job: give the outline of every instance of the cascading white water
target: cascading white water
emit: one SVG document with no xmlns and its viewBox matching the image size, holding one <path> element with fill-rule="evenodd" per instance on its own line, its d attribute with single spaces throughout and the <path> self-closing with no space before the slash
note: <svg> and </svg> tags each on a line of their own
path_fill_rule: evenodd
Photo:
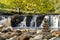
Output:
<svg viewBox="0 0 60 40">
<path fill-rule="evenodd" d="M 5 25 L 5 18 L 2 16 L 1 15 L 2 20 L 0 20 L 0 25 Z"/>
<path fill-rule="evenodd" d="M 59 28 L 59 24 L 60 26 L 59 21 L 60 19 L 59 18 L 60 16 L 58 15 L 47 15 L 43 18 L 46 18 L 51 25 L 48 27 L 53 28 Z M 11 26 L 11 17 L 9 16 L 8 15 L 6 19 L 5 16 L 1 16 L 2 18 L 2 20 L 0 20 L 0 24 L 3 25 L 7 26 Z M 36 24 L 37 20 L 36 22 L 38 16 L 40 15 L 33 15 L 33 17 L 31 21 L 30 22 L 30 28 L 37 28 L 37 22 Z M 26 24 L 26 20 L 27 16 L 24 16 L 23 22 L 22 20 L 21 23 L 17 24 L 19 25 L 15 27 L 20 27 L 24 28 L 27 27 Z M 39 28 L 43 28 L 44 19 L 41 24 L 42 25 L 38 24 L 40 25 Z M 50 23 L 49 21 L 50 19 Z M 50 17 L 50 18 L 49 19 L 49 17 Z M 39 18 L 39 20 L 40 20 L 40 19 Z M 29 21 L 29 20 L 28 19 L 28 21 Z"/>
<path fill-rule="evenodd" d="M 36 22 L 38 16 L 40 15 L 33 15 L 33 18 L 31 19 L 29 28 L 37 28 L 37 22 L 36 24 L 37 20 Z M 22 22 L 21 20 L 21 24 L 20 22 L 17 27 L 24 28 L 28 27 L 26 26 L 26 20 L 27 16 L 25 16 L 23 20 Z M 28 23 L 29 21 L 30 20 L 27 21 Z M 41 26 L 42 25 L 38 26 L 41 27 Z"/>
<path fill-rule="evenodd" d="M 26 16 L 25 16 L 22 22 L 18 24 L 17 28 L 18 27 L 22 28 L 25 27 L 26 27 Z"/>
<path fill-rule="evenodd" d="M 40 26 L 39 27 L 39 28 L 43 28 L 43 26 L 44 20 L 43 20 Z"/>
<path fill-rule="evenodd" d="M 32 19 L 31 23 L 30 21 L 30 26 L 33 27 L 35 23 L 34 19 L 35 17 L 35 15 Z"/>
<path fill-rule="evenodd" d="M 30 24 L 31 27 L 35 27 L 35 29 L 37 24 L 36 23 L 37 15 L 34 15 L 32 20 Z"/>
<path fill-rule="evenodd" d="M 58 31 L 59 27 L 60 23 L 59 25 L 60 21 L 59 20 L 60 15 L 48 15 L 44 17 L 48 20 L 49 24 L 49 28 L 57 29 Z"/>
<path fill-rule="evenodd" d="M 56 17 L 53 17 L 53 28 L 58 28 L 58 16 L 54 16 Z"/>
<path fill-rule="evenodd" d="M 39 18 L 39 15 L 38 15 L 33 15 L 33 18 L 31 19 L 29 28 L 37 28 L 37 20 L 36 22 L 38 16 Z M 15 27 L 22 28 L 26 28 L 27 27 L 26 22 L 26 20 L 27 16 L 24 16 L 23 22 L 22 20 L 21 23 L 17 24 L 19 25 Z M 38 27 L 42 27 L 44 25 L 41 26 L 39 23 L 40 26 Z M 28 23 L 29 21 L 30 20 L 27 21 Z M 43 23 L 42 22 L 42 24 L 43 24 Z"/>
<path fill-rule="evenodd" d="M 43 20 L 40 26 L 40 28 L 43 28 L 44 20 Z M 47 16 L 43 17 L 46 18 L 48 21 L 49 19 L 49 17 Z"/>
<path fill-rule="evenodd" d="M 48 19 L 52 21 L 49 23 L 52 23 L 50 27 L 50 28 L 54 28 L 55 30 L 59 30 L 59 25 L 58 27 L 59 21 L 59 15 L 51 15 L 51 17 L 52 18 Z"/>
<path fill-rule="evenodd" d="M 11 21 L 11 17 L 9 16 L 8 15 L 6 19 L 5 16 L 0 16 L 2 19 L 1 21 L 0 19 L 0 25 L 7 26 L 11 26 L 11 22 L 9 21 Z"/>
</svg>

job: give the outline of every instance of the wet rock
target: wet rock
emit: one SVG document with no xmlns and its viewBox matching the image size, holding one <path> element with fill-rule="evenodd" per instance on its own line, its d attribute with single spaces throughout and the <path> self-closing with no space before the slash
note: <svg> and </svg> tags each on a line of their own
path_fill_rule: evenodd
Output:
<svg viewBox="0 0 60 40">
<path fill-rule="evenodd" d="M 60 31 L 54 31 L 53 30 L 52 35 L 56 37 L 60 36 Z"/>
<path fill-rule="evenodd" d="M 7 39 L 10 39 L 8 38 L 12 37 L 11 33 L 5 33 L 2 35 L 1 36 Z"/>
<path fill-rule="evenodd" d="M 45 40 L 49 40 L 47 39 L 42 39 Z"/>
<path fill-rule="evenodd" d="M 55 37 L 50 38 L 52 39 L 48 39 L 51 40 L 55 40 L 57 38 Z"/>
<path fill-rule="evenodd" d="M 42 40 L 43 36 L 44 35 L 36 35 L 36 36 L 30 39 L 31 40 Z"/>
<path fill-rule="evenodd" d="M 23 33 L 21 31 L 17 31 L 16 34 L 16 36 L 19 36 Z"/>
<path fill-rule="evenodd" d="M 8 39 L 5 40 L 17 40 L 17 36 L 13 36 L 15 37 L 12 37 Z"/>
<path fill-rule="evenodd" d="M 18 29 L 17 28 L 16 32 L 21 33 L 22 31 Z"/>
<path fill-rule="evenodd" d="M 6 38 L 0 37 L 0 40 L 6 40 Z"/>
<path fill-rule="evenodd" d="M 2 33 L 12 32 L 12 30 L 10 29 L 4 29 L 3 28 Z"/>
<path fill-rule="evenodd" d="M 33 38 L 28 39 L 31 40 L 33 40 Z"/>
<path fill-rule="evenodd" d="M 3 33 L 8 32 L 12 32 L 14 29 L 10 26 L 8 27 L 3 27 L 2 30 Z"/>
<path fill-rule="evenodd" d="M 22 20 L 23 22 L 24 16 L 20 16 L 19 14 L 16 14 L 12 16 L 11 19 L 11 25 L 12 27 L 16 27 L 19 23 L 21 23 Z"/>
<path fill-rule="evenodd" d="M 32 21 L 33 16 L 29 16 L 29 14 L 26 19 L 26 26 L 29 27 L 30 25 L 31 19 Z"/>
<path fill-rule="evenodd" d="M 37 26 L 38 28 L 41 24 L 43 19 L 44 19 L 44 14 L 43 16 L 41 15 L 39 17 L 38 15 L 36 22 L 37 22 Z"/>
<path fill-rule="evenodd" d="M 2 31 L 3 25 L 0 25 L 0 33 Z"/>
<path fill-rule="evenodd" d="M 51 39 L 53 37 L 50 33 L 49 35 L 45 35 L 44 34 L 43 39 Z"/>
<path fill-rule="evenodd" d="M 22 34 L 20 35 L 22 36 L 19 36 L 18 40 L 29 40 L 31 38 L 26 34 L 28 33 L 24 33 Z"/>
<path fill-rule="evenodd" d="M 41 34 L 42 30 L 37 30 L 36 32 L 37 34 Z"/>
<path fill-rule="evenodd" d="M 4 27 L 2 26 L 4 25 L 0 25 L 0 28 Z"/>
<path fill-rule="evenodd" d="M 12 20 L 8 19 L 5 19 L 5 26 L 8 27 L 12 24 L 11 23 L 10 21 Z"/>
</svg>

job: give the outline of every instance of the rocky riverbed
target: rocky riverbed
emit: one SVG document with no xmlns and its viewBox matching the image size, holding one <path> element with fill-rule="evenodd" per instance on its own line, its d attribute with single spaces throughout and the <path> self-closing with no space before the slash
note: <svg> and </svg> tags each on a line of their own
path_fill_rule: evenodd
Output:
<svg viewBox="0 0 60 40">
<path fill-rule="evenodd" d="M 46 35 L 47 36 L 43 35 L 42 29 L 33 30 L 27 29 L 15 29 L 11 27 L 7 28 L 9 27 L 3 28 L 0 27 L 0 40 L 59 40 L 60 38 L 60 31 L 51 30 L 51 31 L 46 33 Z"/>
</svg>

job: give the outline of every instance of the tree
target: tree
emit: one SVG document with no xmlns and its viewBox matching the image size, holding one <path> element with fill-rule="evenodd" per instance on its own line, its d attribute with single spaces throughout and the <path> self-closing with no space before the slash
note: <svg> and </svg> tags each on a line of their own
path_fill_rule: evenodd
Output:
<svg viewBox="0 0 60 40">
<path fill-rule="evenodd" d="M 5 1 L 1 0 L 0 2 L 6 5 L 5 8 L 10 8 L 11 9 L 15 8 L 15 9 L 20 7 L 22 11 L 35 11 L 41 13 L 47 13 L 54 10 L 54 6 L 50 0 L 23 0 L 25 1 L 21 0 L 3 0 Z"/>
<path fill-rule="evenodd" d="M 55 13 L 60 13 L 60 0 L 50 0 L 52 3 L 54 7 L 55 11 Z"/>
</svg>

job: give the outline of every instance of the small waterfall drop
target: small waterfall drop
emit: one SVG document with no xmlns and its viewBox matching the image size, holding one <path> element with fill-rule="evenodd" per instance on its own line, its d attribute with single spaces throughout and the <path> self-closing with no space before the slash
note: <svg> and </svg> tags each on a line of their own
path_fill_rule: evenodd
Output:
<svg viewBox="0 0 60 40">
<path fill-rule="evenodd" d="M 35 27 L 36 23 L 35 25 L 36 19 L 36 17 L 34 15 L 30 23 L 30 27 Z"/>
<path fill-rule="evenodd" d="M 0 25 L 7 26 L 11 26 L 11 22 L 9 21 L 11 21 L 11 17 L 7 16 L 7 18 L 4 17 L 6 16 L 0 16 L 2 19 L 1 21 L 0 19 Z"/>
<path fill-rule="evenodd" d="M 18 27 L 22 27 L 20 28 L 26 27 L 26 18 L 25 16 L 22 22 L 18 24 Z"/>
</svg>

